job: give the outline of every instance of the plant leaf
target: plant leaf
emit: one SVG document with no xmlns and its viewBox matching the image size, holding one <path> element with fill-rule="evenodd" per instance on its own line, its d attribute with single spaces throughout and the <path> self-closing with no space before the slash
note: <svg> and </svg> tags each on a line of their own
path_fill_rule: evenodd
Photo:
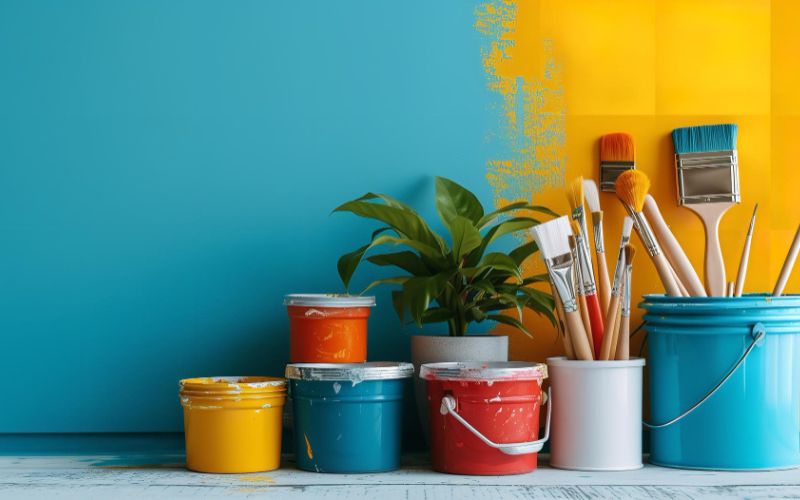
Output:
<svg viewBox="0 0 800 500">
<path fill-rule="evenodd" d="M 422 318 L 422 324 L 437 323 L 451 320 L 455 316 L 454 312 L 448 308 L 442 307 L 437 307 L 428 309 L 423 313 Z"/>
<path fill-rule="evenodd" d="M 361 247 L 349 253 L 342 255 L 337 262 L 337 268 L 340 278 L 343 283 L 346 290 L 349 288 L 349 283 L 355 271 L 367 250 L 373 246 L 376 237 L 382 233 L 391 230 L 391 227 L 383 227 L 373 231 L 371 238 L 371 243 Z"/>
<path fill-rule="evenodd" d="M 431 230 L 425 221 L 415 212 L 404 206 L 387 205 L 365 201 L 357 199 L 345 203 L 336 208 L 333 212 L 350 212 L 356 215 L 381 221 L 395 229 L 400 235 L 409 239 L 418 241 L 428 246 L 439 249 L 443 252 L 445 248 L 443 240 Z"/>
<path fill-rule="evenodd" d="M 365 289 L 361 291 L 361 295 L 365 293 L 374 287 L 383 284 L 404 284 L 411 277 L 407 276 L 399 276 L 395 277 L 387 278 L 376 280 L 369 284 Z"/>
<path fill-rule="evenodd" d="M 543 213 L 552 217 L 558 217 L 558 214 L 543 206 L 532 205 L 524 201 L 518 201 L 500 208 L 482 217 L 477 223 L 478 228 L 482 228 L 498 216 L 504 213 L 515 210 L 529 210 Z"/>
<path fill-rule="evenodd" d="M 531 334 L 521 321 L 515 318 L 508 316 L 500 314 L 487 315 L 487 319 L 515 327 L 530 338 L 533 338 L 532 334 Z"/>
<path fill-rule="evenodd" d="M 470 261 L 474 262 L 481 256 L 492 242 L 501 236 L 516 231 L 527 229 L 539 224 L 538 220 L 526 217 L 519 217 L 506 220 L 492 227 L 483 237 L 480 247 L 470 257 Z"/>
<path fill-rule="evenodd" d="M 509 274 L 517 278 L 521 283 L 522 279 L 520 268 L 513 259 L 504 253 L 494 252 L 485 255 L 477 267 L 481 271 L 489 268 Z"/>
<path fill-rule="evenodd" d="M 538 246 L 534 240 L 521 245 L 510 252 L 509 255 L 516 263 L 519 267 L 528 257 L 538 251 Z"/>
<path fill-rule="evenodd" d="M 399 290 L 393 290 L 391 293 L 392 298 L 393 306 L 398 317 L 402 325 L 405 318 L 405 306 L 403 292 Z"/>
<path fill-rule="evenodd" d="M 433 276 L 421 277 L 411 277 L 403 286 L 403 299 L 408 308 L 412 320 L 421 327 L 423 314 L 430 304 L 432 300 L 436 299 L 441 293 L 447 281 L 450 277 L 452 273 L 444 272 Z"/>
<path fill-rule="evenodd" d="M 474 194 L 465 188 L 451 180 L 443 177 L 436 177 L 435 181 L 437 209 L 442 220 L 446 225 L 450 225 L 453 220 L 458 216 L 466 218 L 474 224 L 484 216 L 484 209 L 480 202 Z"/>
<path fill-rule="evenodd" d="M 379 266 L 395 266 L 406 271 L 415 276 L 423 276 L 431 274 L 420 257 L 416 254 L 410 251 L 400 251 L 400 252 L 380 254 L 370 256 L 366 259 L 372 263 Z"/>
<path fill-rule="evenodd" d="M 470 220 L 464 217 L 455 215 L 448 225 L 452 238 L 452 252 L 456 265 L 460 264 L 463 257 L 482 244 L 483 239 L 477 229 Z"/>
</svg>

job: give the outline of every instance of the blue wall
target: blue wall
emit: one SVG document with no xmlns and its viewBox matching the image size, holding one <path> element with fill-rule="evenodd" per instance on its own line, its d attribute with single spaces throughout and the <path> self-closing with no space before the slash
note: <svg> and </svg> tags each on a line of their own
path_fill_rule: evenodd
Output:
<svg viewBox="0 0 800 500">
<path fill-rule="evenodd" d="M 432 214 L 433 174 L 447 175 L 474 189 L 488 205 L 492 194 L 485 180 L 485 160 L 493 155 L 486 137 L 496 118 L 480 60 L 481 37 L 473 28 L 475 3 L 458 0 L 432 2 L 211 0 L 46 1 L 4 0 L 0 4 L 0 264 L 0 377 L 4 382 L 0 432 L 174 431 L 182 428 L 176 380 L 188 376 L 230 374 L 280 374 L 288 357 L 287 321 L 281 299 L 285 293 L 341 290 L 334 264 L 338 255 L 364 243 L 372 224 L 345 214 L 328 215 L 337 204 L 370 190 L 393 194 Z M 370 328 L 370 359 L 407 358 L 410 327 L 400 328 L 385 291 L 381 290 Z M 355 283 L 360 286 L 378 274 L 365 266 Z"/>
</svg>

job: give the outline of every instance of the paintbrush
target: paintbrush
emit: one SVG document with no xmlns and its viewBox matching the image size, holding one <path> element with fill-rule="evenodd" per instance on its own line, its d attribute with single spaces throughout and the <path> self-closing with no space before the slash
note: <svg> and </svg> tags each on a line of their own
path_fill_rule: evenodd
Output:
<svg viewBox="0 0 800 500">
<path fill-rule="evenodd" d="M 623 297 L 621 309 L 621 322 L 615 356 L 616 360 L 628 360 L 630 356 L 630 326 L 632 273 L 632 266 L 636 251 L 632 245 L 626 245 L 625 252 L 626 267 L 623 288 Z"/>
<path fill-rule="evenodd" d="M 569 244 L 573 258 L 576 264 L 575 266 L 577 289 L 578 308 L 584 328 L 588 335 L 588 340 L 593 353 L 595 352 L 595 347 L 591 331 L 591 326 L 586 299 L 582 284 L 582 264 L 583 260 L 582 253 L 578 249 L 574 233 L 568 237 Z M 571 229 L 573 232 L 577 229 L 572 225 Z M 570 222 L 574 224 L 575 220 Z"/>
<path fill-rule="evenodd" d="M 736 148 L 738 128 L 736 124 L 723 124 L 681 128 L 673 130 L 672 134 L 677 172 L 678 200 L 680 205 L 685 206 L 695 212 L 703 222 L 706 236 L 704 275 L 707 292 L 711 296 L 721 296 L 725 295 L 726 273 L 718 235 L 718 229 L 721 218 L 730 207 L 741 202 L 739 186 L 738 155 Z"/>
<path fill-rule="evenodd" d="M 679 287 L 681 283 L 686 290 L 688 296 L 696 296 L 705 297 L 706 293 L 703 284 L 681 246 L 667 225 L 654 198 L 649 194 L 645 197 L 644 212 L 650 222 L 658 240 L 679 281 Z"/>
<path fill-rule="evenodd" d="M 577 220 L 571 221 L 578 254 L 578 266 L 582 280 L 578 282 L 578 291 L 579 295 L 585 298 L 585 302 L 581 302 L 581 306 L 585 306 L 586 315 L 588 315 L 589 321 L 589 326 L 592 338 L 591 343 L 596 358 L 598 354 L 604 331 L 603 316 L 594 282 L 594 276 L 590 274 L 590 279 L 586 279 L 587 274 L 592 272 L 590 267 L 591 259 L 584 236 L 578 230 L 579 228 Z"/>
<path fill-rule="evenodd" d="M 634 222 L 634 226 L 658 273 L 666 292 L 670 296 L 682 296 L 681 291 L 674 279 L 672 271 L 661 249 L 645 216 L 642 212 L 644 202 L 650 186 L 649 178 L 643 172 L 636 170 L 631 170 L 621 174 L 616 181 L 616 192 Z"/>
<path fill-rule="evenodd" d="M 620 174 L 628 170 L 635 169 L 635 153 L 634 142 L 632 136 L 626 133 L 612 133 L 604 135 L 600 139 L 600 190 L 604 192 L 615 192 L 615 183 Z"/>
<path fill-rule="evenodd" d="M 583 181 L 585 198 L 591 214 L 593 229 L 594 246 L 597 264 L 597 276 L 600 304 L 603 311 L 607 310 L 609 304 L 611 287 L 604 248 L 603 213 L 601 209 L 599 194 L 596 183 L 592 180 L 587 179 Z"/>
<path fill-rule="evenodd" d="M 797 256 L 800 251 L 800 227 L 798 227 L 791 246 L 783 265 L 777 282 L 773 292 L 773 296 L 780 296 L 782 295 L 789 277 L 793 269 Z"/>
<path fill-rule="evenodd" d="M 568 217 L 564 216 L 535 226 L 531 230 L 549 274 L 563 306 L 566 328 L 570 338 L 576 358 L 582 360 L 592 360 L 593 356 L 586 333 L 580 318 L 576 296 L 575 271 L 575 264 L 569 244 L 569 237 L 572 233 Z"/>
<path fill-rule="evenodd" d="M 575 359 L 575 356 L 570 337 L 566 329 L 566 325 L 564 319 L 563 305 L 552 281 L 550 281 L 551 285 L 551 291 L 554 298 L 555 307 L 554 307 L 557 319 L 557 328 L 562 337 L 562 341 L 564 345 L 565 353 L 568 359 Z"/>
<path fill-rule="evenodd" d="M 734 297 L 741 297 L 746 276 L 752 239 L 754 231 L 754 227 L 758 205 L 758 203 L 756 203 L 753 211 L 744 244 L 743 250 L 738 269 L 736 282 L 734 292 Z"/>
<path fill-rule="evenodd" d="M 596 290 L 596 285 L 588 243 L 588 234 L 584 204 L 584 185 L 582 176 L 571 182 L 567 190 L 567 195 L 573 221 L 577 223 L 577 230 L 574 230 L 577 251 L 581 254 L 578 262 L 580 274 L 579 291 L 586 299 L 586 309 L 590 322 L 590 329 L 593 340 L 592 344 L 596 354 L 602 340 L 603 330 L 603 318 Z"/>
<path fill-rule="evenodd" d="M 633 225 L 633 219 L 626 216 L 624 219 L 622 232 L 616 264 L 610 302 L 609 306 L 606 311 L 605 330 L 598 359 L 605 360 L 610 359 L 611 353 L 611 349 L 614 333 L 618 326 L 616 323 L 616 317 L 621 298 L 623 282 L 625 270 L 625 248 L 628 246 Z"/>
</svg>

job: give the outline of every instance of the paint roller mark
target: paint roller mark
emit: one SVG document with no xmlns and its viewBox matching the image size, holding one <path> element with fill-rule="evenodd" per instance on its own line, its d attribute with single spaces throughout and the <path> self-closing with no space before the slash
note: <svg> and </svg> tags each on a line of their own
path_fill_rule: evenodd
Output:
<svg viewBox="0 0 800 500">
<path fill-rule="evenodd" d="M 475 14 L 476 19 L 475 28 L 486 38 L 481 53 L 487 78 L 487 88 L 498 94 L 499 100 L 494 107 L 499 110 L 500 120 L 499 132 L 490 133 L 489 139 L 499 139 L 509 152 L 506 157 L 489 159 L 487 178 L 494 189 L 496 201 L 509 200 L 531 200 L 533 195 L 546 189 L 564 185 L 566 159 L 565 104 L 561 66 L 556 59 L 552 40 L 538 38 L 534 26 L 522 26 L 519 22 L 519 9 L 538 8 L 524 3 L 517 4 L 516 0 L 490 0 L 477 7 Z"/>
<path fill-rule="evenodd" d="M 310 442 L 306 434 L 304 434 L 305 442 L 306 442 L 307 454 L 308 458 L 313 460 L 313 453 L 312 448 L 310 444 Z"/>
</svg>

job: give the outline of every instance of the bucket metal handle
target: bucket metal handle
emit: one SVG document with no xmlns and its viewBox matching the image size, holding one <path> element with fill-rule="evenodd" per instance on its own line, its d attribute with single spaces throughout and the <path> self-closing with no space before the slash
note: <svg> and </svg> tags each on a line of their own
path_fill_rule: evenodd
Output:
<svg viewBox="0 0 800 500">
<path fill-rule="evenodd" d="M 760 322 L 753 325 L 750 334 L 753 340 L 737 361 L 721 380 L 702 398 L 688 409 L 676 417 L 664 423 L 658 424 L 653 424 L 643 421 L 643 426 L 649 429 L 662 429 L 680 421 L 698 408 L 714 394 L 720 389 L 742 364 L 757 345 L 766 336 L 766 327 Z"/>
<path fill-rule="evenodd" d="M 448 413 L 478 438 L 487 445 L 509 455 L 517 455 L 537 453 L 542 449 L 544 444 L 549 438 L 552 406 L 552 399 L 550 389 L 548 387 L 547 398 L 547 412 L 544 437 L 535 441 L 512 443 L 496 443 L 492 441 L 474 427 L 456 412 L 456 401 L 454 397 L 450 395 L 445 395 L 442 399 L 440 410 L 441 415 L 447 415 Z"/>
</svg>

